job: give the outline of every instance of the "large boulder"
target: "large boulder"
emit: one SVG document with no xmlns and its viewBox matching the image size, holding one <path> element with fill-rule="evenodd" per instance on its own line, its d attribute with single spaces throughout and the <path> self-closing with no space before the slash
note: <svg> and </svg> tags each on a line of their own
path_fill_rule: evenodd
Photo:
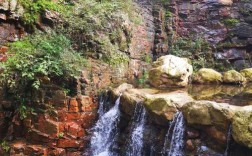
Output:
<svg viewBox="0 0 252 156">
<path fill-rule="evenodd" d="M 241 75 L 246 78 L 246 79 L 248 82 L 252 82 L 252 68 L 246 68 L 248 69 L 244 69 L 240 71 Z"/>
<path fill-rule="evenodd" d="M 210 101 L 195 101 L 187 103 L 181 109 L 184 115 L 186 120 L 189 125 L 197 125 L 210 126 L 214 126 L 219 129 L 225 131 L 227 131 L 229 125 L 237 107 L 236 106 L 232 106 L 228 104 L 224 103 L 218 103 Z"/>
<path fill-rule="evenodd" d="M 203 68 L 201 69 L 200 69 L 197 73 L 193 75 L 193 82 L 202 84 L 217 83 L 221 83 L 222 81 L 222 75 L 218 72 L 212 69 L 207 68 Z"/>
<path fill-rule="evenodd" d="M 173 117 L 174 115 L 185 103 L 190 102 L 194 100 L 187 92 L 183 91 L 176 91 L 168 93 L 151 94 L 147 94 L 144 103 L 144 105 L 150 113 L 155 123 L 163 125 L 169 121 L 173 120 Z"/>
<path fill-rule="evenodd" d="M 230 71 L 225 72 L 223 76 L 223 81 L 224 83 L 233 84 L 242 84 L 246 83 L 246 78 L 242 76 L 243 75 L 238 72 L 234 70 L 230 70 Z"/>
<path fill-rule="evenodd" d="M 153 67 L 149 72 L 149 79 L 150 83 L 152 86 L 160 88 L 165 87 L 178 86 L 183 87 L 188 85 L 189 76 L 191 76 L 193 72 L 193 70 L 192 65 L 189 64 L 187 59 L 186 58 L 182 58 L 171 55 L 167 55 L 159 58 L 153 63 Z"/>
<path fill-rule="evenodd" d="M 252 106 L 245 106 L 247 107 L 243 107 L 241 110 L 237 111 L 233 118 L 232 127 L 232 135 L 235 141 L 246 146 L 250 148 L 252 148 L 252 112 Z"/>
</svg>

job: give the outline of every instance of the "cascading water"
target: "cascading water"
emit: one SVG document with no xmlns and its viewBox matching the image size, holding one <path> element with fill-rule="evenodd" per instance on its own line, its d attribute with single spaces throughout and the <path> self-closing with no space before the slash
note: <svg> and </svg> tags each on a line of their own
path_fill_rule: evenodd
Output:
<svg viewBox="0 0 252 156">
<path fill-rule="evenodd" d="M 171 135 L 171 131 L 174 127 L 176 122 L 174 121 L 176 121 L 175 117 L 176 119 L 176 114 L 175 114 L 173 119 L 172 122 L 170 122 L 169 128 L 166 134 L 164 144 L 162 151 L 162 155 L 164 155 L 164 156 L 168 154 L 169 152 L 169 144 L 168 144 L 172 134 Z"/>
<path fill-rule="evenodd" d="M 175 126 L 174 128 L 172 137 L 170 145 L 170 149 L 169 156 L 180 156 L 184 155 L 184 143 L 185 137 L 184 139 L 185 127 L 185 122 L 184 117 L 182 113 L 183 112 L 177 112 L 175 116 Z"/>
<path fill-rule="evenodd" d="M 232 132 L 232 127 L 230 124 L 227 137 L 227 146 L 225 151 L 224 156 L 228 156 L 229 154 L 229 150 L 231 142 Z"/>
<path fill-rule="evenodd" d="M 167 156 L 165 155 L 172 156 L 183 156 L 184 154 L 184 141 L 185 125 L 185 121 L 182 112 L 177 112 L 174 116 L 173 120 L 170 124 L 170 126 L 168 130 L 166 135 L 165 140 L 164 146 L 162 151 L 162 155 Z M 170 141 L 170 145 L 168 145 L 169 141 L 169 139 Z M 172 135 L 171 140 L 170 140 L 170 136 Z M 173 132 L 172 130 L 173 128 Z"/>
<path fill-rule="evenodd" d="M 131 129 L 131 137 L 127 145 L 126 151 L 126 155 L 129 156 L 141 156 L 143 151 L 143 134 L 145 125 L 146 117 L 146 111 L 142 104 L 137 104 L 134 112 L 133 121 Z"/>
<path fill-rule="evenodd" d="M 93 156 L 112 156 L 116 155 L 111 149 L 115 144 L 116 138 L 117 140 L 118 129 L 118 125 L 120 118 L 120 112 L 119 108 L 120 100 L 120 96 L 116 101 L 114 106 L 107 112 L 105 114 L 103 111 L 103 115 L 98 114 L 100 116 L 94 128 L 93 129 L 93 135 L 91 139 L 91 148 Z M 100 111 L 102 111 L 103 108 L 102 107 Z"/>
<path fill-rule="evenodd" d="M 108 111 L 110 106 L 109 97 L 107 94 L 109 93 L 106 91 L 102 93 L 99 97 L 99 107 L 98 111 L 99 117 L 100 119 L 104 114 L 104 113 Z"/>
</svg>

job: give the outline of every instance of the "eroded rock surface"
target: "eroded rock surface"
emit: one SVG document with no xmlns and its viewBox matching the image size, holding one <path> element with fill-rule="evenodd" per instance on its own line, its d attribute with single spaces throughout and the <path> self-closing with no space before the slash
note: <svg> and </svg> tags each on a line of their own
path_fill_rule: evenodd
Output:
<svg viewBox="0 0 252 156">
<path fill-rule="evenodd" d="M 171 55 L 167 55 L 159 58 L 153 63 L 153 67 L 149 72 L 149 77 L 150 83 L 152 86 L 160 88 L 165 87 L 178 86 L 183 87 L 188 85 L 188 80 L 190 75 L 191 76 L 193 71 L 192 66 L 187 62 L 189 61 L 185 58 L 181 58 Z"/>
</svg>

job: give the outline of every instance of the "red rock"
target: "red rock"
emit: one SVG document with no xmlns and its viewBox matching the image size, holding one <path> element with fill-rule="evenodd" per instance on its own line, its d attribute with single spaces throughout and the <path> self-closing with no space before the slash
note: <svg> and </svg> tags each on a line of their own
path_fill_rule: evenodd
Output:
<svg viewBox="0 0 252 156">
<path fill-rule="evenodd" d="M 81 152 L 73 151 L 68 151 L 67 154 L 67 156 L 81 156 L 83 154 Z"/>
<path fill-rule="evenodd" d="M 59 139 L 57 143 L 57 147 L 62 148 L 76 148 L 80 147 L 80 142 L 76 140 L 67 138 L 61 138 L 63 139 Z"/>
<path fill-rule="evenodd" d="M 39 115 L 38 126 L 38 130 L 43 133 L 47 134 L 53 137 L 57 137 L 59 132 L 59 126 L 58 122 L 56 122 L 52 120 L 48 119 L 43 115 Z"/>
<path fill-rule="evenodd" d="M 195 149 L 195 147 L 192 141 L 192 139 L 191 141 L 190 139 L 186 141 L 186 149 L 190 151 L 196 150 Z"/>
<path fill-rule="evenodd" d="M 50 156 L 65 156 L 66 154 L 66 150 L 62 148 L 52 148 L 54 149 L 49 149 L 48 154 Z"/>
<path fill-rule="evenodd" d="M 0 48 L 0 53 L 6 53 L 8 51 L 8 47 L 4 46 L 3 46 L 1 47 Z"/>
<path fill-rule="evenodd" d="M 82 110 L 78 107 L 76 107 L 70 106 L 68 111 L 71 113 L 77 113 L 81 111 Z"/>
<path fill-rule="evenodd" d="M 80 113 L 67 113 L 65 114 L 66 116 L 66 121 L 69 121 L 76 120 L 80 119 Z"/>
<path fill-rule="evenodd" d="M 48 155 L 48 148 L 40 145 L 28 145 L 25 151 L 24 150 L 24 154 L 29 155 L 41 155 L 45 156 Z"/>
<path fill-rule="evenodd" d="M 29 141 L 31 143 L 35 143 L 37 144 L 42 143 L 47 145 L 51 147 L 55 147 L 56 146 L 56 142 L 55 137 L 50 137 L 49 135 L 42 133 L 39 131 L 35 129 L 31 129 L 27 134 L 26 138 L 28 142 Z"/>
<path fill-rule="evenodd" d="M 69 107 L 78 107 L 79 105 L 76 98 L 71 98 L 70 100 Z"/>
<path fill-rule="evenodd" d="M 222 145 L 226 145 L 226 134 L 216 129 L 216 128 L 212 126 L 210 127 L 205 128 L 205 132 L 209 135 L 207 136 L 214 140 L 218 142 L 218 143 Z"/>
<path fill-rule="evenodd" d="M 11 149 L 10 150 L 10 155 L 20 154 L 21 153 L 25 151 L 26 147 L 26 142 L 23 140 L 17 140 L 13 142 L 10 144 Z"/>
</svg>

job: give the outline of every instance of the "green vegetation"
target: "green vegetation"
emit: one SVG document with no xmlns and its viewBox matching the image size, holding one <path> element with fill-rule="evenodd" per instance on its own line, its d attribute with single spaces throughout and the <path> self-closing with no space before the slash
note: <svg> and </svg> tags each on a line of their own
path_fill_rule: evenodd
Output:
<svg viewBox="0 0 252 156">
<path fill-rule="evenodd" d="M 58 134 L 58 138 L 63 138 L 65 134 L 63 133 L 65 132 L 61 132 Z"/>
<path fill-rule="evenodd" d="M 82 67 L 87 64 L 85 59 L 78 53 L 71 48 L 70 40 L 63 35 L 52 32 L 47 34 L 37 33 L 32 36 L 16 42 L 10 44 L 10 50 L 8 54 L 12 56 L 6 62 L 1 65 L 5 69 L 1 76 L 1 82 L 7 86 L 8 90 L 8 95 L 13 97 L 16 102 L 19 109 L 20 118 L 23 119 L 27 117 L 26 112 L 31 110 L 26 106 L 34 97 L 34 95 L 44 84 L 53 83 L 53 79 L 64 76 L 65 77 L 71 77 L 79 74 Z"/>
<path fill-rule="evenodd" d="M 223 19 L 222 22 L 229 27 L 233 27 L 234 26 L 241 21 L 237 20 L 239 19 L 231 18 L 226 18 L 228 19 Z"/>
<path fill-rule="evenodd" d="M 213 62 L 214 61 L 210 59 L 213 59 L 212 52 L 209 44 L 205 40 L 200 37 L 199 37 L 194 40 L 194 41 L 187 38 L 178 38 L 173 44 L 173 45 L 170 50 L 170 53 L 174 55 L 182 57 L 186 57 L 192 60 L 192 63 L 194 70 L 197 70 L 204 67 L 209 67 Z"/>
<path fill-rule="evenodd" d="M 10 149 L 10 147 L 7 141 L 2 141 L 0 144 L 0 148 L 6 153 L 8 153 Z"/>
<path fill-rule="evenodd" d="M 30 25 L 34 24 L 37 20 L 38 21 L 40 14 L 47 10 L 51 10 L 63 13 L 63 12 L 67 12 L 66 11 L 69 6 L 65 5 L 63 5 L 63 2 L 56 3 L 51 0 L 19 0 L 19 2 L 24 8 L 24 14 L 22 18 L 25 23 L 25 24 Z"/>
<path fill-rule="evenodd" d="M 80 0 L 76 1 L 74 9 L 69 16 L 64 16 L 64 23 L 58 27 L 58 31 L 63 33 L 67 35 L 74 43 L 79 51 L 82 51 L 84 55 L 89 56 L 96 57 L 113 66 L 118 64 L 128 62 L 127 50 L 128 52 L 128 47 L 131 41 L 131 30 L 126 26 L 130 23 L 139 24 L 141 20 L 134 10 L 135 10 L 132 0 L 105 0 L 101 1 L 91 0 Z"/>
</svg>

